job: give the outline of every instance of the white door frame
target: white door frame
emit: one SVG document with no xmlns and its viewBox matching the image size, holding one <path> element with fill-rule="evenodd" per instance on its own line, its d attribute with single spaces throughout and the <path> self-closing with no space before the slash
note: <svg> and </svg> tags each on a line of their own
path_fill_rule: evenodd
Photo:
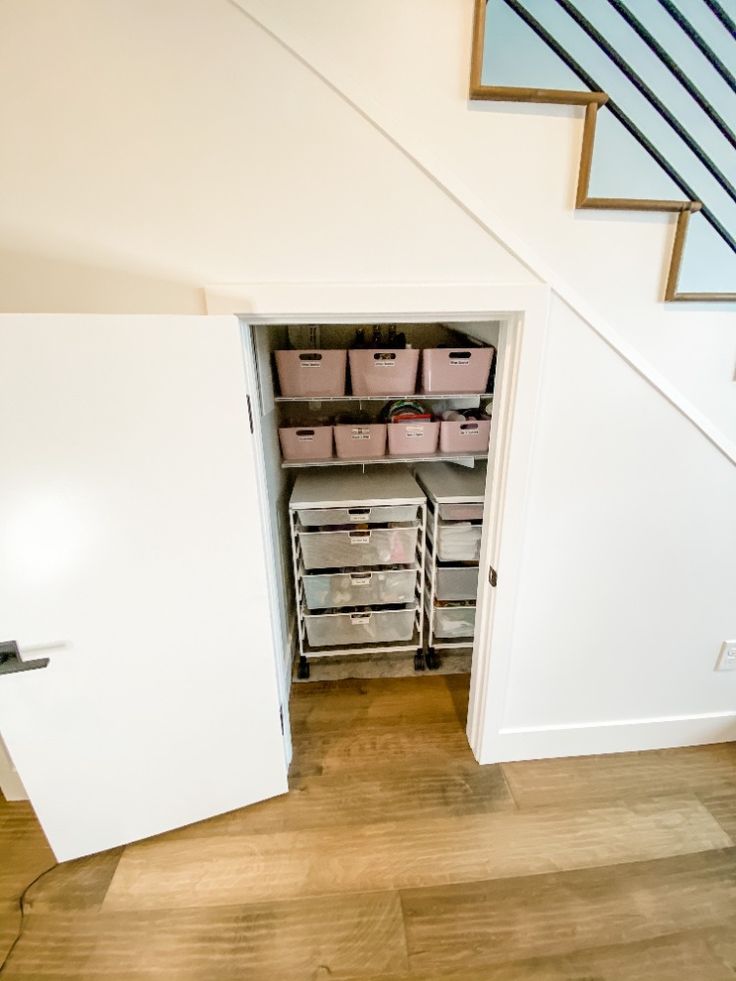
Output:
<svg viewBox="0 0 736 981">
<path fill-rule="evenodd" d="M 547 337 L 550 290 L 545 286 L 474 284 L 236 284 L 206 288 L 208 314 L 232 314 L 253 325 L 316 323 L 349 324 L 381 322 L 408 323 L 502 320 L 502 328 L 492 438 L 493 449 L 486 498 L 486 520 L 480 560 L 480 584 L 467 727 L 470 746 L 479 763 L 497 762 L 510 668 L 517 592 L 523 558 L 527 488 L 531 473 L 535 426 L 540 394 Z M 499 584 L 495 591 L 488 582 L 488 571 L 491 566 L 498 571 Z"/>
</svg>

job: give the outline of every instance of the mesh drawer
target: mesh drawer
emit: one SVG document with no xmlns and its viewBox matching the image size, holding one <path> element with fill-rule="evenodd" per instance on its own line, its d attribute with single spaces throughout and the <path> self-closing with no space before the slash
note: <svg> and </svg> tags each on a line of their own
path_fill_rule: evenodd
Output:
<svg viewBox="0 0 736 981">
<path fill-rule="evenodd" d="M 366 524 L 404 522 L 412 522 L 416 520 L 418 510 L 417 505 L 394 505 L 377 507 L 359 506 L 348 508 L 302 510 L 298 512 L 300 522 L 305 527 L 340 525 L 347 525 L 355 523 Z"/>
<path fill-rule="evenodd" d="M 365 566 L 414 564 L 416 560 L 416 550 L 418 535 L 418 526 L 384 529 L 380 528 L 365 530 L 343 531 L 318 531 L 312 532 L 298 531 L 305 569 L 352 568 Z"/>
<path fill-rule="evenodd" d="M 364 571 L 350 573 L 317 575 L 306 575 L 302 578 L 306 604 L 310 610 L 379 604 L 411 603 L 414 599 L 417 577 L 416 569 L 406 570 Z"/>
<path fill-rule="evenodd" d="M 441 519 L 448 520 L 456 520 L 464 521 L 481 520 L 483 516 L 484 505 L 481 503 L 447 503 L 439 505 L 439 515 Z"/>
<path fill-rule="evenodd" d="M 435 594 L 438 600 L 449 601 L 469 600 L 475 601 L 477 593 L 478 579 L 478 567 L 461 567 L 455 568 L 448 567 L 436 569 Z"/>
<path fill-rule="evenodd" d="M 304 616 L 309 644 L 313 647 L 398 642 L 409 642 L 414 634 L 415 607 L 401 610 L 377 611 L 312 615 L 308 613 Z"/>
</svg>

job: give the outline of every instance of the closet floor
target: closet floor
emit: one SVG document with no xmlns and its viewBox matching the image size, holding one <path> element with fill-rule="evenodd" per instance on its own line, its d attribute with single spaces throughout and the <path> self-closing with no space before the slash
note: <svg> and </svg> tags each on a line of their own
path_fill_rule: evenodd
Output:
<svg viewBox="0 0 736 981">
<path fill-rule="evenodd" d="M 54 867 L 26 892 L 22 934 L 0 976 L 3 981 L 78 979 L 85 981 L 298 981 L 362 979 L 366 981 L 640 981 L 733 981 L 736 957 L 736 750 L 732 745 L 478 767 L 464 735 L 467 676 L 424 676 L 415 678 L 338 681 L 295 686 L 291 707 L 296 743 L 288 795 L 121 849 Z M 54 863 L 29 806 L 0 800 L 0 962 L 18 929 L 18 898 L 29 881 Z"/>
</svg>

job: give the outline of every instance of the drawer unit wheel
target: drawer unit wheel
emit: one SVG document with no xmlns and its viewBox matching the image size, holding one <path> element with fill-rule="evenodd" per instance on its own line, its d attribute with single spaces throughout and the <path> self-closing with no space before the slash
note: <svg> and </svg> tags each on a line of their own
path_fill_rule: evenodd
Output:
<svg viewBox="0 0 736 981">
<path fill-rule="evenodd" d="M 297 672 L 297 678 L 300 680 L 308 680 L 310 676 L 310 666 L 308 660 L 304 657 L 300 657 Z"/>
<path fill-rule="evenodd" d="M 415 671 L 424 671 L 426 667 L 425 657 L 423 653 L 420 649 L 415 655 L 414 660 L 414 667 Z"/>
<path fill-rule="evenodd" d="M 429 670 L 437 670 L 441 664 L 441 660 L 437 652 L 434 647 L 430 647 L 427 652 L 426 659 L 426 665 Z"/>
</svg>

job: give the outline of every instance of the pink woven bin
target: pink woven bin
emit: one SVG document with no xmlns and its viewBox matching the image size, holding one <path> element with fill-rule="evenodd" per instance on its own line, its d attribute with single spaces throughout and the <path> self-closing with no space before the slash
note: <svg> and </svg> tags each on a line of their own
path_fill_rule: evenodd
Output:
<svg viewBox="0 0 736 981">
<path fill-rule="evenodd" d="M 384 457 L 386 448 L 386 424 L 368 424 L 366 425 L 335 425 L 334 430 L 337 457 L 341 459 L 370 458 Z"/>
<path fill-rule="evenodd" d="M 430 455 L 436 453 L 439 437 L 440 423 L 423 420 L 396 422 L 387 425 L 389 455 L 397 456 Z"/>
<path fill-rule="evenodd" d="M 349 356 L 352 389 L 353 395 L 405 395 L 414 394 L 416 390 L 419 356 L 419 350 L 411 349 L 390 350 L 352 349 L 348 352 Z"/>
<path fill-rule="evenodd" d="M 327 459 L 333 457 L 333 426 L 319 426 L 317 427 L 285 427 L 279 428 L 279 436 L 283 458 L 290 461 Z"/>
<path fill-rule="evenodd" d="M 427 349 L 423 351 L 422 370 L 422 391 L 427 394 L 464 394 L 482 393 L 486 391 L 495 349 L 490 347 L 487 348 Z"/>
<path fill-rule="evenodd" d="M 275 351 L 275 357 L 281 395 L 287 397 L 337 397 L 345 394 L 347 354 L 346 350 L 296 350 L 294 351 Z"/>
<path fill-rule="evenodd" d="M 464 421 L 442 421 L 440 431 L 440 450 L 444 453 L 460 454 L 465 453 L 483 453 L 488 451 L 490 436 L 491 420 L 466 420 Z"/>
</svg>

